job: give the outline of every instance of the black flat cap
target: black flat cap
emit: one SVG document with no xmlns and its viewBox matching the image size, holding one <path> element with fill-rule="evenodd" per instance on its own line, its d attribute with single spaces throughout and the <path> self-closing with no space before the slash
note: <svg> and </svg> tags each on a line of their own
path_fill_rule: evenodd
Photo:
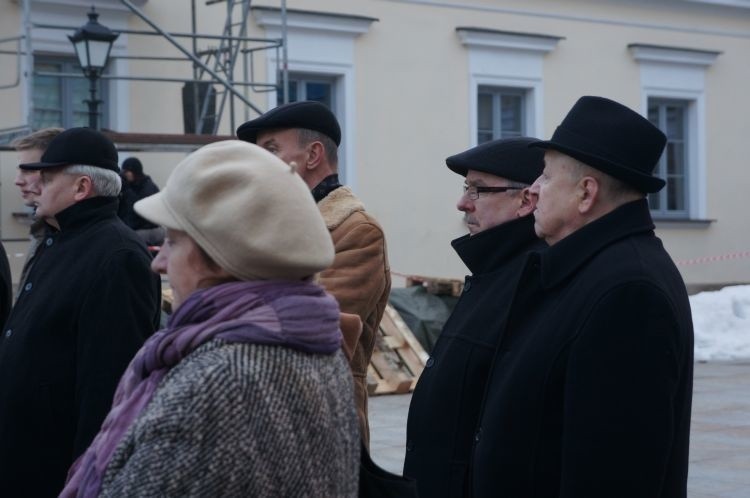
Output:
<svg viewBox="0 0 750 498">
<path fill-rule="evenodd" d="M 531 146 L 559 151 L 628 184 L 644 193 L 653 193 L 662 189 L 665 184 L 664 180 L 653 175 L 653 170 L 659 161 L 667 140 L 663 132 L 638 113 L 619 103 L 606 98 L 593 96 L 584 96 L 577 101 L 557 128 L 550 140 L 536 142 Z"/>
<path fill-rule="evenodd" d="M 143 174 L 143 167 L 141 162 L 138 158 L 134 157 L 129 157 L 123 161 L 121 168 L 124 171 L 130 171 L 134 173 L 134 174 L 138 176 Z"/>
<path fill-rule="evenodd" d="M 62 132 L 53 139 L 39 161 L 41 162 L 22 164 L 18 167 L 27 170 L 38 170 L 50 168 L 56 168 L 71 165 L 87 165 L 119 172 L 118 161 L 118 154 L 113 142 L 101 133 L 90 128 L 71 128 Z"/>
<path fill-rule="evenodd" d="M 448 157 L 446 163 L 449 169 L 463 176 L 467 175 L 468 170 L 472 170 L 484 172 L 516 182 L 531 184 L 540 176 L 544 167 L 544 151 L 528 147 L 533 143 L 538 142 L 538 139 L 523 137 L 516 138 L 500 139 L 485 143 L 458 154 Z"/>
<path fill-rule="evenodd" d="M 337 119 L 328 107 L 318 101 L 300 101 L 279 106 L 254 119 L 239 126 L 236 131 L 237 137 L 241 140 L 252 143 L 256 143 L 258 133 L 265 130 L 276 129 L 302 128 L 317 131 L 331 138 L 339 146 L 341 141 L 341 130 Z"/>
</svg>

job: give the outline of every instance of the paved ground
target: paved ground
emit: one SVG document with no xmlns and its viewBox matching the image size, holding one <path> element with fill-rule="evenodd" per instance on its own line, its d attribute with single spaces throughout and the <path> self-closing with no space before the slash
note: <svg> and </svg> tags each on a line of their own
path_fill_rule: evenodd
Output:
<svg viewBox="0 0 750 498">
<path fill-rule="evenodd" d="M 716 362 L 695 364 L 695 369 L 688 497 L 693 498 L 750 498 L 750 361 L 726 363 Z M 370 398 L 371 452 L 375 461 L 385 468 L 393 472 L 401 473 L 404 455 L 405 435 L 405 422 L 411 395 L 394 395 Z"/>
</svg>

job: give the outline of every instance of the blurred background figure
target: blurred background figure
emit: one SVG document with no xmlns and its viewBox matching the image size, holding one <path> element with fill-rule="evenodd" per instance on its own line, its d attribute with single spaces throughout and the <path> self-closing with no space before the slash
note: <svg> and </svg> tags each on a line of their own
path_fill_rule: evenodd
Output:
<svg viewBox="0 0 750 498">
<path fill-rule="evenodd" d="M 162 192 L 136 203 L 135 210 L 148 220 L 167 227 L 167 238 L 151 268 L 168 276 L 173 293 L 173 313 L 167 326 L 146 342 L 120 381 L 112 408 L 94 442 L 74 466 L 62 496 L 356 496 L 358 483 L 359 439 L 352 378 L 341 345 L 338 302 L 312 279 L 331 264 L 335 253 L 327 228 L 304 181 L 289 165 L 258 146 L 239 141 L 224 141 L 205 146 L 184 159 L 174 170 Z"/>
<path fill-rule="evenodd" d="M 159 192 L 159 189 L 149 176 L 144 174 L 141 161 L 135 157 L 131 157 L 123 161 L 121 168 L 123 185 L 118 214 L 125 224 L 134 230 L 147 246 L 158 246 L 163 243 L 165 234 L 163 228 L 141 217 L 134 211 L 133 206 L 139 200 Z"/>
</svg>

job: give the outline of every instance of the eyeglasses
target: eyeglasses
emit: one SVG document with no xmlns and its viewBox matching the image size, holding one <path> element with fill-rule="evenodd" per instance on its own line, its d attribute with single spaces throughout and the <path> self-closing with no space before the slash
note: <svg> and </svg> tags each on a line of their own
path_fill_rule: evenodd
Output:
<svg viewBox="0 0 750 498">
<path fill-rule="evenodd" d="M 482 193 L 498 193 L 505 192 L 509 190 L 521 190 L 525 187 L 509 186 L 498 186 L 494 187 L 490 186 L 474 186 L 464 185 L 463 188 L 465 194 L 472 200 L 477 200 Z"/>
</svg>

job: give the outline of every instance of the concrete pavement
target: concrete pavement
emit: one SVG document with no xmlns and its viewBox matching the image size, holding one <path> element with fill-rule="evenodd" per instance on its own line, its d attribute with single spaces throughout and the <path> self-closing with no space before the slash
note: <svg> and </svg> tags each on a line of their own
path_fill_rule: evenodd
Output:
<svg viewBox="0 0 750 498">
<path fill-rule="evenodd" d="M 715 362 L 695 364 L 690 463 L 688 486 L 688 497 L 693 498 L 750 498 L 750 361 L 740 362 Z M 411 395 L 391 395 L 370 398 L 371 451 L 374 461 L 386 469 L 400 474 L 403 466 L 405 439 L 405 424 Z"/>
</svg>

